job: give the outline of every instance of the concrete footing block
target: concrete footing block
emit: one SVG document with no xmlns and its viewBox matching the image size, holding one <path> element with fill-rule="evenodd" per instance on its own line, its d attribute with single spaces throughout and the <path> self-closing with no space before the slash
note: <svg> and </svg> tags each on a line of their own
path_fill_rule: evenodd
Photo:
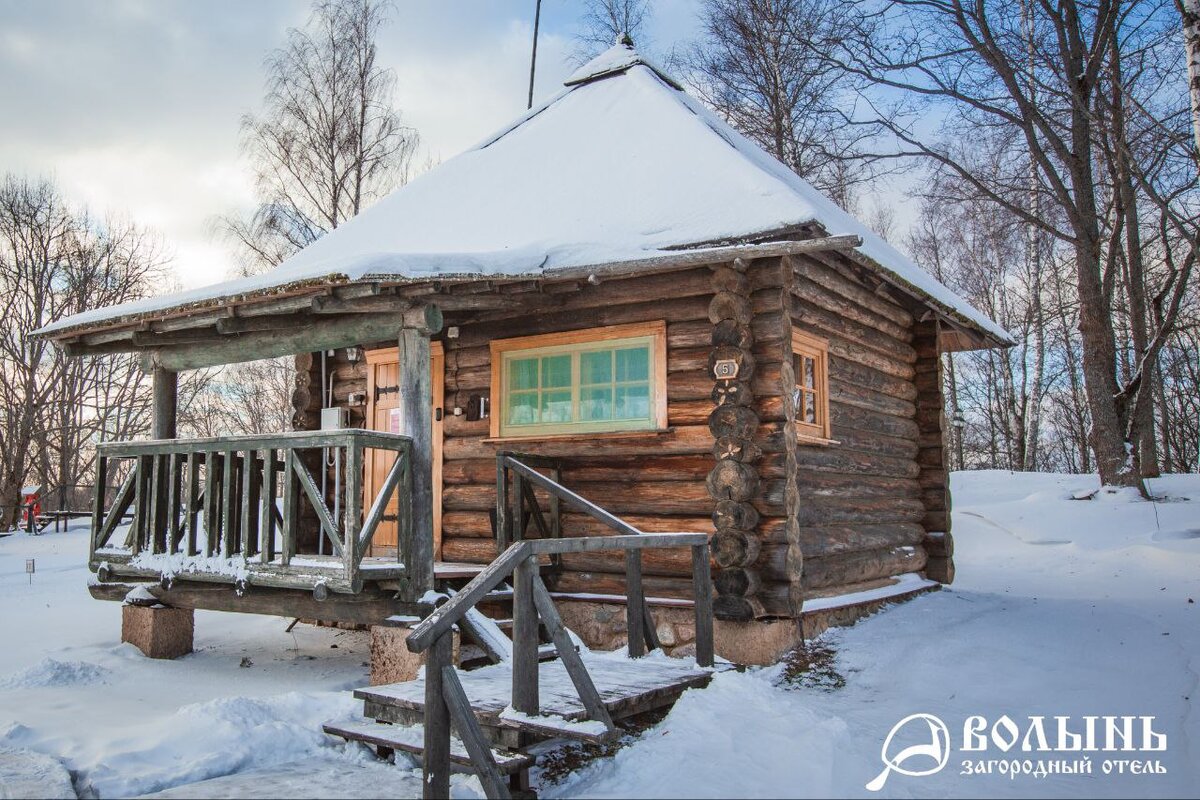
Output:
<svg viewBox="0 0 1200 800">
<path fill-rule="evenodd" d="M 424 655 L 409 652 L 406 643 L 411 627 L 393 625 L 376 625 L 371 627 L 370 654 L 370 685 L 374 686 L 409 681 L 417 678 L 419 670 L 425 661 Z M 460 648 L 460 636 L 457 630 L 453 632 L 453 662 L 458 664 Z"/>
<path fill-rule="evenodd" d="M 132 643 L 148 657 L 159 659 L 174 659 L 192 652 L 194 633 L 194 613 L 193 609 L 172 608 L 159 605 L 149 606 L 127 604 L 122 606 L 122 642 Z"/>
</svg>

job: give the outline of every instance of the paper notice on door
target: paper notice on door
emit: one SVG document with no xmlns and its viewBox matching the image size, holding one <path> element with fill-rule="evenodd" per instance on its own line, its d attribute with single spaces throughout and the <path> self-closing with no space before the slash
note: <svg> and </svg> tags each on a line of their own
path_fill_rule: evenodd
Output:
<svg viewBox="0 0 1200 800">
<path fill-rule="evenodd" d="M 390 433 L 399 434 L 401 431 L 401 410 L 397 408 L 389 410 L 387 431 Z"/>
</svg>

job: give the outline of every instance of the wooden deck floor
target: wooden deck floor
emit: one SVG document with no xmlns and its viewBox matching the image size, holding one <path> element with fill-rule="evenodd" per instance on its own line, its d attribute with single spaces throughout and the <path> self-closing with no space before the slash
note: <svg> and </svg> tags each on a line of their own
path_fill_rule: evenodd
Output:
<svg viewBox="0 0 1200 800">
<path fill-rule="evenodd" d="M 589 738 L 587 723 L 582 726 L 570 724 L 586 719 L 586 712 L 562 662 L 556 660 L 542 663 L 539 670 L 540 709 L 544 717 L 525 719 L 503 712 L 511 703 L 512 665 L 506 662 L 472 670 L 459 671 L 460 681 L 475 714 L 485 724 L 537 731 L 545 735 L 555 732 Z M 583 660 L 612 718 L 618 719 L 673 704 L 686 689 L 705 686 L 711 678 L 712 671 L 697 667 L 693 661 L 660 656 L 641 659 L 629 659 L 610 654 L 587 654 Z M 353 694 L 370 705 L 422 711 L 424 706 L 424 681 L 418 680 L 359 689 Z"/>
</svg>

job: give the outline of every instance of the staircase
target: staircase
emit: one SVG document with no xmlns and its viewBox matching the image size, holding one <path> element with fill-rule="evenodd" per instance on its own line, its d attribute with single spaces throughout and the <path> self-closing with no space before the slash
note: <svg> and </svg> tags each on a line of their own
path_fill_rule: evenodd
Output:
<svg viewBox="0 0 1200 800">
<path fill-rule="evenodd" d="M 528 791 L 528 769 L 534 762 L 530 746 L 554 738 L 607 743 L 620 735 L 617 721 L 673 704 L 685 690 L 708 685 L 713 665 L 711 594 L 707 535 L 702 533 L 645 534 L 539 472 L 511 453 L 498 454 L 498 473 L 503 481 L 511 471 L 516 487 L 514 510 L 520 515 L 524 503 L 537 501 L 523 484 L 542 488 L 558 503 L 566 503 L 615 529 L 616 535 L 566 538 L 520 539 L 505 548 L 502 554 L 410 632 L 406 643 L 411 652 L 426 654 L 424 676 L 416 680 L 355 690 L 355 697 L 364 701 L 364 720 L 325 724 L 327 734 L 375 747 L 382 756 L 398 751 L 421 756 L 425 775 L 424 792 L 427 798 L 448 797 L 450 771 L 476 772 L 488 797 L 503 798 Z M 628 654 L 584 652 L 563 624 L 539 571 L 543 560 L 555 561 L 563 552 L 625 551 L 629 641 Z M 691 547 L 697 636 L 695 660 L 642 655 L 658 646 L 641 586 L 641 550 L 668 547 Z M 481 656 L 456 668 L 452 663 L 452 627 L 457 626 L 479 649 Z M 512 599 L 511 636 L 477 608 L 478 603 Z M 511 578 L 511 592 L 498 588 Z"/>
</svg>

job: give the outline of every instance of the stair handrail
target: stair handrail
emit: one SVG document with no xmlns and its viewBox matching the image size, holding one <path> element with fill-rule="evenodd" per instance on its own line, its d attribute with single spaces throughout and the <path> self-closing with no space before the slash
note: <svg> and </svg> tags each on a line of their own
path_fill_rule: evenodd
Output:
<svg viewBox="0 0 1200 800">
<path fill-rule="evenodd" d="M 581 658 L 569 637 L 541 575 L 539 556 L 621 549 L 626 553 L 626 595 L 629 654 L 633 658 L 659 646 L 653 623 L 641 585 L 641 550 L 690 546 L 692 555 L 697 665 L 713 666 L 713 617 L 708 535 L 704 533 L 646 533 L 530 467 L 508 451 L 497 453 L 498 495 L 498 534 L 503 518 L 507 469 L 617 531 L 617 535 L 521 540 L 509 544 L 483 571 L 410 631 L 405 644 L 411 653 L 426 653 L 425 675 L 424 796 L 430 798 L 449 796 L 449 751 L 451 719 L 467 747 L 488 797 L 510 797 L 477 719 L 469 707 L 452 661 L 451 629 L 504 580 L 513 575 L 513 609 L 512 710 L 520 714 L 538 715 L 539 625 L 545 624 L 589 718 L 602 722 L 611 736 L 617 729 Z M 539 457 L 527 457 L 547 465 L 551 460 Z"/>
</svg>

